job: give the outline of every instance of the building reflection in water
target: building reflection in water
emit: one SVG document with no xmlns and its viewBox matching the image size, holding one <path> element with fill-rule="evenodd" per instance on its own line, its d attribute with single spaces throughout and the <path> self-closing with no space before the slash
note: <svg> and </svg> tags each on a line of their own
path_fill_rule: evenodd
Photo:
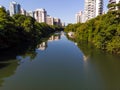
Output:
<svg viewBox="0 0 120 90">
<path fill-rule="evenodd" d="M 62 35 L 60 36 L 65 36 L 66 34 L 66 33 L 62 31 L 60 34 Z"/>
<path fill-rule="evenodd" d="M 60 34 L 54 34 L 56 35 L 52 35 L 48 40 L 49 41 L 55 41 L 60 40 L 60 36 L 61 38 Z"/>
<path fill-rule="evenodd" d="M 74 44 L 77 46 L 79 44 L 75 42 Z"/>
<path fill-rule="evenodd" d="M 16 59 L 19 61 L 18 64 L 22 64 L 26 62 L 26 61 L 30 61 L 31 60 L 29 55 L 25 56 L 16 56 Z"/>
<path fill-rule="evenodd" d="M 83 56 L 83 60 L 86 62 L 87 61 L 89 57 L 84 55 Z"/>
<path fill-rule="evenodd" d="M 61 37 L 59 33 L 53 35 L 48 39 L 48 43 L 49 42 L 60 40 L 60 36 Z M 46 49 L 48 46 L 47 42 L 43 42 L 37 46 L 37 49 L 42 51 L 46 50 Z"/>
<path fill-rule="evenodd" d="M 37 49 L 40 50 L 44 51 L 47 47 L 47 42 L 43 42 L 37 46 Z"/>
</svg>

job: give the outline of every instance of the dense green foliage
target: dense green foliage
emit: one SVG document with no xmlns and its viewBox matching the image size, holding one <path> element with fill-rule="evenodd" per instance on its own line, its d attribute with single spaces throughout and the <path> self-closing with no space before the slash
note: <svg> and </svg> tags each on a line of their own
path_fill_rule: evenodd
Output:
<svg viewBox="0 0 120 90">
<path fill-rule="evenodd" d="M 44 23 L 39 23 L 35 21 L 35 19 L 29 16 L 21 15 L 17 14 L 19 15 L 15 15 L 12 17 L 10 17 L 7 13 L 4 8 L 0 8 L 0 49 L 11 47 L 21 44 L 22 42 L 31 41 L 29 42 L 34 42 L 34 41 L 46 36 L 53 32 L 57 29 L 59 29 L 58 27 L 54 26 L 50 26 Z"/>
<path fill-rule="evenodd" d="M 76 39 L 79 41 L 85 40 L 84 41 L 95 43 L 93 44 L 98 48 L 108 51 L 108 52 L 120 54 L 120 10 L 116 10 L 118 11 L 110 11 L 106 14 L 101 16 L 99 16 L 86 22 L 87 23 L 81 23 L 68 25 L 65 29 L 66 32 L 73 31 L 75 32 Z"/>
</svg>

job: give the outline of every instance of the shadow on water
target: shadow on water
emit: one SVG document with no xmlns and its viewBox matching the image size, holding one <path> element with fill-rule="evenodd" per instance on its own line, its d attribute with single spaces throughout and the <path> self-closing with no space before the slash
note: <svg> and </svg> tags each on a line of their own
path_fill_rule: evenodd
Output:
<svg viewBox="0 0 120 90">
<path fill-rule="evenodd" d="M 19 67 L 22 63 L 20 62 L 26 59 L 23 58 L 30 57 L 30 60 L 33 60 L 36 56 L 36 48 L 39 50 L 45 50 L 47 47 L 47 42 L 45 42 L 49 39 L 49 41 L 56 40 L 60 38 L 60 35 L 58 38 L 58 35 L 52 35 L 50 38 L 44 38 L 39 41 L 35 43 L 33 43 L 30 45 L 29 45 L 30 43 L 27 43 L 18 47 L 11 48 L 3 51 L 0 51 L 0 87 L 2 87 L 6 78 L 10 78 L 13 74 L 13 77 L 16 71 L 18 67 L 19 69 L 18 65 Z"/>
<path fill-rule="evenodd" d="M 21 45 L 11 48 L 4 49 L 0 50 L 0 87 L 3 85 L 4 81 L 4 79 L 9 77 L 15 74 L 15 72 L 20 63 L 18 62 L 20 62 L 19 59 L 20 59 L 19 56 L 24 58 L 25 57 L 29 56 L 31 59 L 34 59 L 36 55 L 35 49 L 36 49 L 38 43 L 42 43 L 45 39 L 45 41 L 49 38 L 44 38 L 36 42 L 32 41 L 34 42 L 22 43 Z"/>
<path fill-rule="evenodd" d="M 5 50 L 0 50 L 0 62 L 12 61 L 10 60 L 14 59 L 15 61 L 16 57 L 16 56 L 20 55 L 21 57 L 23 55 L 24 56 L 29 54 L 31 58 L 34 58 L 36 54 L 35 51 L 35 47 L 36 49 L 37 44 L 42 42 L 42 40 L 38 40 L 40 41 L 35 41 L 37 42 L 33 41 L 34 42 L 21 43 L 21 45 L 15 47 L 4 49 Z"/>
<path fill-rule="evenodd" d="M 17 68 L 21 63 L 21 61 L 19 60 L 23 60 L 25 59 L 23 58 L 30 57 L 31 61 L 32 60 L 36 57 L 37 52 L 36 54 L 36 48 L 40 49 L 43 48 L 41 49 L 47 48 L 46 44 L 47 45 L 46 41 L 48 40 L 50 36 L 49 36 L 45 38 L 41 38 L 40 40 L 31 42 L 23 43 L 21 45 L 14 47 L 5 49 L 1 49 L 0 52 L 0 88 L 4 82 L 4 79 L 13 75 L 14 75 L 15 72 Z"/>
<path fill-rule="evenodd" d="M 7 50 L 3 49 L 5 50 L 0 50 L 0 87 L 3 85 L 4 81 L 4 79 L 9 77 L 13 75 L 14 75 L 15 72 L 18 66 L 19 65 L 17 59 L 16 61 L 16 56 L 19 55 L 23 55 L 27 53 L 25 52 L 27 52 L 29 48 L 27 42 L 26 44 L 12 48 L 6 49 Z"/>
<path fill-rule="evenodd" d="M 43 42 L 45 42 L 51 37 L 49 36 L 53 35 L 53 33 L 49 35 L 40 39 L 40 38 L 37 40 L 36 40 L 29 42 L 24 42 L 19 45 L 15 47 L 3 49 L 0 49 L 0 62 L 9 61 L 12 59 L 16 59 L 16 56 L 20 55 L 18 56 L 23 56 L 24 57 L 28 55 L 29 56 L 30 56 L 33 60 L 36 55 L 36 51 L 35 53 L 36 47 L 39 47 L 37 46 Z"/>
<path fill-rule="evenodd" d="M 5 77 L 6 78 L 12 76 L 15 72 L 18 65 L 17 61 L 10 63 L 0 63 L 0 87 L 3 85 Z"/>
</svg>

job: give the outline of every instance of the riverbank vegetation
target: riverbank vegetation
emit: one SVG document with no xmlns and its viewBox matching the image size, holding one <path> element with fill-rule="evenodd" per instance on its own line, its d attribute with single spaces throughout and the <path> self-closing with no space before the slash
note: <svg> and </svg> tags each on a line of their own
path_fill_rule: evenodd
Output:
<svg viewBox="0 0 120 90">
<path fill-rule="evenodd" d="M 72 31 L 75 32 L 75 36 L 77 41 L 84 41 L 91 42 L 98 48 L 102 49 L 111 53 L 120 54 L 120 10 L 115 10 L 117 11 L 110 11 L 106 14 L 99 16 L 90 20 L 85 23 L 71 24 L 68 25 L 65 29 L 66 32 Z"/>
<path fill-rule="evenodd" d="M 21 15 L 18 14 L 13 16 L 14 17 L 10 17 L 7 12 L 6 12 L 4 8 L 0 8 L 0 50 L 7 48 L 13 47 L 19 45 L 23 44 L 23 42 L 32 42 L 32 43 L 40 39 L 49 35 L 50 33 L 55 32 L 55 31 L 60 29 L 60 27 L 54 26 L 50 26 L 44 23 L 40 23 L 36 22 L 37 21 L 33 18 L 29 16 Z"/>
</svg>

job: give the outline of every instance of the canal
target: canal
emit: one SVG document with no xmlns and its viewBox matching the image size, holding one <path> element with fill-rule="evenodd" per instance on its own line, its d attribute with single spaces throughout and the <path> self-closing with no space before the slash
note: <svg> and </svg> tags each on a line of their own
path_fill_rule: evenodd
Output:
<svg viewBox="0 0 120 90">
<path fill-rule="evenodd" d="M 120 56 L 112 55 L 95 48 L 94 46 L 86 43 L 77 43 L 72 41 L 67 38 L 65 33 L 63 32 L 59 32 L 61 33 L 56 33 L 53 35 L 47 40 L 43 42 L 42 42 L 36 46 L 35 50 L 25 54 L 26 55 L 17 55 L 14 57 L 9 54 L 1 56 L 0 59 L 7 58 L 5 59 L 10 59 L 4 62 L 0 60 L 0 90 L 120 90 Z"/>
</svg>

